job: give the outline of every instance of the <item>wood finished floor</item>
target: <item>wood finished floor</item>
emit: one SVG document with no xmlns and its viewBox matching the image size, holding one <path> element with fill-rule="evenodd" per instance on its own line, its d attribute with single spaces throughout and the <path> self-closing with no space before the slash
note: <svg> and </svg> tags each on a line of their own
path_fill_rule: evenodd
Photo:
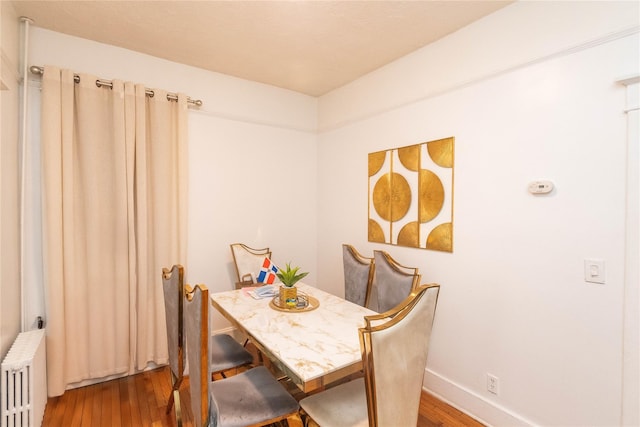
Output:
<svg viewBox="0 0 640 427">
<path fill-rule="evenodd" d="M 172 411 L 166 415 L 166 404 L 170 389 L 170 375 L 167 367 L 90 386 L 69 390 L 64 395 L 48 399 L 42 426 L 47 427 L 170 427 L 176 427 L 175 415 Z M 484 426 L 461 412 L 423 391 L 421 399 L 418 427 L 428 427 L 443 426 L 460 427 L 464 426 L 479 427 Z M 181 387 L 181 402 L 184 427 L 193 427 L 190 407 L 188 377 Z M 292 394 L 298 397 L 297 389 L 291 388 Z"/>
</svg>

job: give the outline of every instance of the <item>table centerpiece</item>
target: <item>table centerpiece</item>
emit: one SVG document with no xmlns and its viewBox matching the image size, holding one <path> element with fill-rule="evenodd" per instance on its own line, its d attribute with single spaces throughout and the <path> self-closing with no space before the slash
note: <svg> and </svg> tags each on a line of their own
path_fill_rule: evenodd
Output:
<svg viewBox="0 0 640 427">
<path fill-rule="evenodd" d="M 296 283 L 309 274 L 308 272 L 300 272 L 299 274 L 300 267 L 291 267 L 290 263 L 289 261 L 284 269 L 280 269 L 276 274 L 282 283 L 279 289 L 279 293 L 280 305 L 283 307 L 295 308 L 297 304 L 297 290 L 295 286 Z"/>
</svg>

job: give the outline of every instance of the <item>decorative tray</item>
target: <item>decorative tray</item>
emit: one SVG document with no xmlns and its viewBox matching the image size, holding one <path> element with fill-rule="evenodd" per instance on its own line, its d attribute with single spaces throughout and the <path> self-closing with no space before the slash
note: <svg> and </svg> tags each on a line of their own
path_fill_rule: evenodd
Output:
<svg viewBox="0 0 640 427">
<path fill-rule="evenodd" d="M 297 297 L 297 305 L 294 307 L 290 307 L 281 305 L 280 299 L 278 295 L 272 298 L 269 304 L 271 308 L 279 311 L 288 312 L 304 312 L 311 311 L 315 309 L 319 306 L 319 302 L 316 298 L 309 295 L 299 293 Z"/>
</svg>

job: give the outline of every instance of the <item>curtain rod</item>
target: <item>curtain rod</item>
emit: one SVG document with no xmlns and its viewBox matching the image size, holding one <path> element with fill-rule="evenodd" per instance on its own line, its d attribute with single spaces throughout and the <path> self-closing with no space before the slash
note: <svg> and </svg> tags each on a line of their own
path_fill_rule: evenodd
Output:
<svg viewBox="0 0 640 427">
<path fill-rule="evenodd" d="M 42 75 L 44 72 L 44 68 L 40 66 L 34 66 L 29 67 L 30 73 L 35 74 Z M 112 81 L 98 79 L 95 84 L 99 87 L 105 86 L 111 88 L 113 85 Z M 197 106 L 202 106 L 203 102 L 200 100 L 193 100 L 189 97 L 187 97 L 187 103 Z M 177 94 L 173 93 L 167 93 L 167 100 L 178 100 Z M 154 91 L 150 89 L 145 89 L 147 96 L 154 97 Z M 77 84 L 80 80 L 80 76 L 74 73 L 74 80 Z"/>
</svg>

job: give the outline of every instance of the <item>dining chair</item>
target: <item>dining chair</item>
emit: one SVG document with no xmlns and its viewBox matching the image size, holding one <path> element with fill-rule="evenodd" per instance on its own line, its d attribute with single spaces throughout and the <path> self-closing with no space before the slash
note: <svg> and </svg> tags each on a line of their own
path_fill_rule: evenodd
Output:
<svg viewBox="0 0 640 427">
<path fill-rule="evenodd" d="M 182 423 L 179 389 L 184 377 L 184 346 L 185 342 L 183 334 L 183 308 L 182 304 L 184 276 L 184 268 L 180 265 L 173 265 L 171 269 L 163 268 L 162 273 L 167 338 L 169 363 L 172 387 L 168 400 L 166 411 L 167 415 L 171 410 L 174 405 L 175 407 L 177 425 L 181 427 Z"/>
<path fill-rule="evenodd" d="M 256 277 L 263 263 L 265 257 L 267 258 L 271 258 L 272 253 L 268 247 L 259 249 L 252 248 L 242 243 L 233 243 L 230 246 L 234 262 L 237 278 L 237 283 L 256 284 Z"/>
<path fill-rule="evenodd" d="M 261 426 L 285 420 L 290 427 L 302 427 L 298 403 L 264 366 L 258 366 L 228 378 L 212 382 L 209 369 L 207 349 L 209 344 L 209 308 L 210 304 L 207 287 L 197 284 L 193 289 L 187 284 L 185 295 L 185 327 L 187 339 L 187 354 L 189 366 L 189 379 L 194 426 L 198 427 L 205 426 L 229 427 L 252 426 Z"/>
<path fill-rule="evenodd" d="M 387 252 L 379 250 L 374 250 L 374 270 L 372 287 L 370 300 L 368 308 L 378 312 L 384 312 L 391 309 L 401 302 L 417 287 L 421 277 L 418 268 L 408 267 L 402 265 L 392 258 Z"/>
<path fill-rule="evenodd" d="M 384 426 L 413 426 L 417 424 L 423 380 L 425 371 L 431 333 L 440 286 L 433 284 L 419 286 L 400 304 L 391 310 L 380 314 L 365 317 L 365 326 L 359 330 L 364 376 L 325 390 L 300 400 L 302 417 L 307 421 L 312 420 L 321 427 Z"/>
<path fill-rule="evenodd" d="M 184 377 L 184 352 L 185 346 L 183 305 L 184 289 L 184 270 L 183 265 L 173 265 L 171 269 L 162 268 L 162 276 L 169 361 L 172 383 L 172 388 L 167 404 L 166 413 L 169 413 L 174 404 L 178 425 L 181 425 L 181 412 L 179 396 L 179 389 Z M 210 355 L 210 362 L 211 380 L 216 373 L 225 378 L 227 373 L 232 370 L 253 365 L 253 355 L 228 334 L 217 334 L 212 336 L 209 349 Z"/>
<path fill-rule="evenodd" d="M 365 307 L 369 304 L 369 300 L 374 270 L 372 266 L 373 264 L 373 258 L 364 257 L 351 245 L 347 244 L 343 244 L 343 262 L 345 293 L 345 299 L 352 302 Z"/>
</svg>

